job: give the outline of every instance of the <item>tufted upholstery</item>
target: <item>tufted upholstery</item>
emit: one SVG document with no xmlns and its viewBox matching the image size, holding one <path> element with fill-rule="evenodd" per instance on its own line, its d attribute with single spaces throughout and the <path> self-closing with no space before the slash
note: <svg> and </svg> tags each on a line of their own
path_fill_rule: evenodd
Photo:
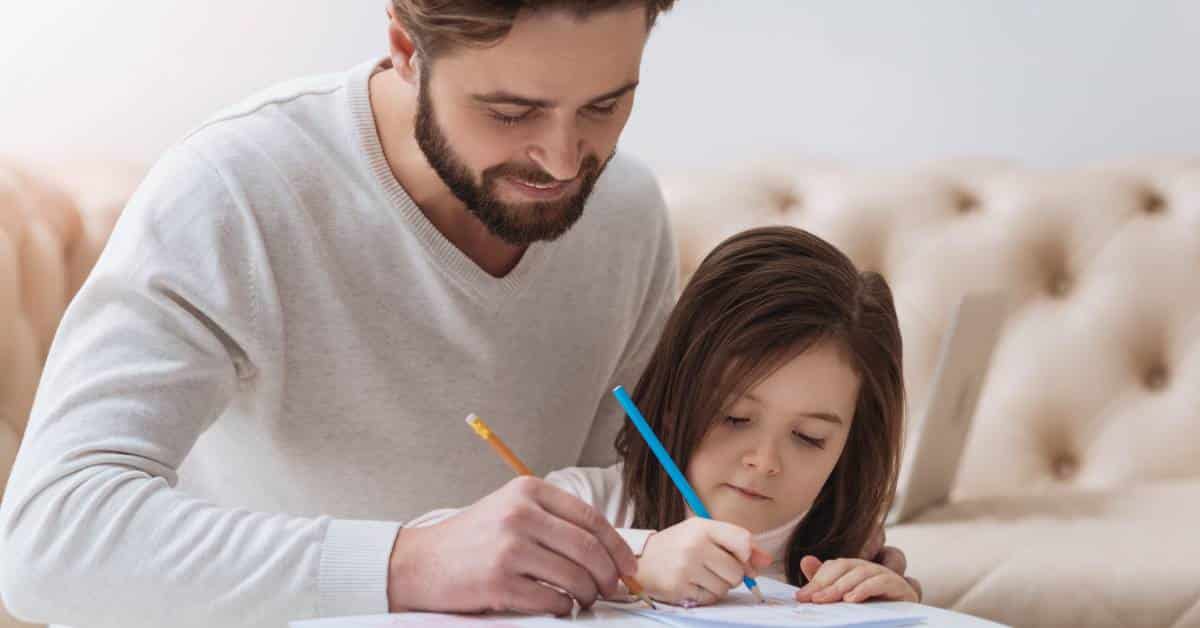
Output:
<svg viewBox="0 0 1200 628">
<path fill-rule="evenodd" d="M 126 199 L 136 183 L 138 174 L 134 168 L 67 169 L 53 179 L 30 168 L 0 161 L 0 488 L 6 483 L 26 423 L 41 369 L 55 330 L 68 301 L 77 290 L 99 254 Z M 0 628 L 23 625 L 10 618 L 0 609 Z"/>
<path fill-rule="evenodd" d="M 1033 171 L 995 161 L 961 161 L 906 173 L 872 173 L 816 163 L 772 163 L 736 172 L 695 173 L 663 180 L 686 276 L 719 240 L 748 227 L 783 223 L 811 230 L 842 248 L 863 268 L 881 272 L 893 286 L 903 334 L 910 412 L 922 410 L 948 314 L 959 296 L 969 290 L 1001 290 L 1010 296 L 1012 308 L 986 382 L 951 504 L 889 531 L 889 539 L 907 550 L 912 572 L 924 580 L 928 602 L 1022 626 L 1200 626 L 1200 541 L 1196 533 L 1200 501 L 1200 159 L 1144 162 L 1071 172 Z"/>
</svg>

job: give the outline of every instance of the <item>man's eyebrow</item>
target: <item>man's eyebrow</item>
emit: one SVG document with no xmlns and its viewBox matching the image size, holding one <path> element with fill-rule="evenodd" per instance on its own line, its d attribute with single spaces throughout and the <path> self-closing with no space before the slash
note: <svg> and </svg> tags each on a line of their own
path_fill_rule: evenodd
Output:
<svg viewBox="0 0 1200 628">
<path fill-rule="evenodd" d="M 484 94 L 477 94 L 472 97 L 476 102 L 484 104 L 506 104 L 540 108 L 553 108 L 558 104 L 553 101 L 528 97 L 501 90 Z M 640 82 L 636 80 L 590 100 L 589 104 L 610 100 L 621 96 L 637 87 Z"/>
</svg>

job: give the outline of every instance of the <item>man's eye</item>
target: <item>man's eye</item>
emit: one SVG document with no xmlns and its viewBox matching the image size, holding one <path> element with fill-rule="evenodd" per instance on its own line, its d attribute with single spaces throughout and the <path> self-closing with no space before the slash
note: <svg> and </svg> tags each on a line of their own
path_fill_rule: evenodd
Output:
<svg viewBox="0 0 1200 628">
<path fill-rule="evenodd" d="M 515 115 L 506 114 L 495 110 L 489 109 L 488 112 L 490 116 L 502 124 L 506 126 L 514 125 L 528 118 L 532 110 L 528 110 L 519 114 Z"/>
<path fill-rule="evenodd" d="M 736 427 L 749 423 L 750 419 L 741 417 L 727 416 L 725 420 L 729 424 Z"/>
<path fill-rule="evenodd" d="M 616 109 L 619 101 L 613 100 L 606 103 L 594 104 L 588 106 L 587 108 L 591 113 L 601 115 L 611 115 Z"/>
</svg>

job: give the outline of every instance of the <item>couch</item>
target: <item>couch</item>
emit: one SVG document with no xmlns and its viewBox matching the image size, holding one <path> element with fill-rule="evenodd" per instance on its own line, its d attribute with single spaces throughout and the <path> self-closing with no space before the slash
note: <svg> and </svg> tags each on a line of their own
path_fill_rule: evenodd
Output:
<svg viewBox="0 0 1200 628">
<path fill-rule="evenodd" d="M 955 489 L 949 502 L 888 530 L 889 541 L 907 551 L 911 574 L 923 580 L 926 602 L 1017 626 L 1200 626 L 1200 404 L 1200 159 L 1148 160 L 1068 171 L 1039 171 L 1000 161 L 963 160 L 899 172 L 874 172 L 833 164 L 780 159 L 718 171 L 665 174 L 662 179 L 686 277 L 718 241 L 744 228 L 785 223 L 811 230 L 843 248 L 862 268 L 881 272 L 893 286 L 903 334 L 910 416 L 921 412 L 947 318 L 959 296 L 968 291 L 1003 291 L 1012 305 L 984 387 Z M 62 310 L 86 275 L 140 173 L 135 167 L 57 168 L 55 176 L 24 164 L 0 163 L 0 478 L 7 477 L 28 414 L 42 363 Z M 0 615 L 0 628 L 21 625 Z"/>
</svg>

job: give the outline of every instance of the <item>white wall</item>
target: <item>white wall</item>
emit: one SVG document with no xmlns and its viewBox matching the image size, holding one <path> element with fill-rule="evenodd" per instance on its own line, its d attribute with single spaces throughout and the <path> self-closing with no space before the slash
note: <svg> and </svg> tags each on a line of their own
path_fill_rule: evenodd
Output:
<svg viewBox="0 0 1200 628">
<path fill-rule="evenodd" d="M 1050 167 L 1149 154 L 1200 154 L 1200 4 L 1192 0 L 1058 1 L 948 0 L 897 2 L 862 0 L 680 0 L 677 10 L 663 18 L 647 52 L 637 109 L 622 144 L 663 170 L 717 164 L 776 153 L 812 155 L 868 165 L 899 166 L 952 156 L 999 156 Z M 384 0 L 126 0 L 115 2 L 5 0 L 0 18 L 0 153 L 49 158 L 108 156 L 148 161 L 206 115 L 272 82 L 307 73 L 337 70 L 384 51 Z"/>
</svg>

